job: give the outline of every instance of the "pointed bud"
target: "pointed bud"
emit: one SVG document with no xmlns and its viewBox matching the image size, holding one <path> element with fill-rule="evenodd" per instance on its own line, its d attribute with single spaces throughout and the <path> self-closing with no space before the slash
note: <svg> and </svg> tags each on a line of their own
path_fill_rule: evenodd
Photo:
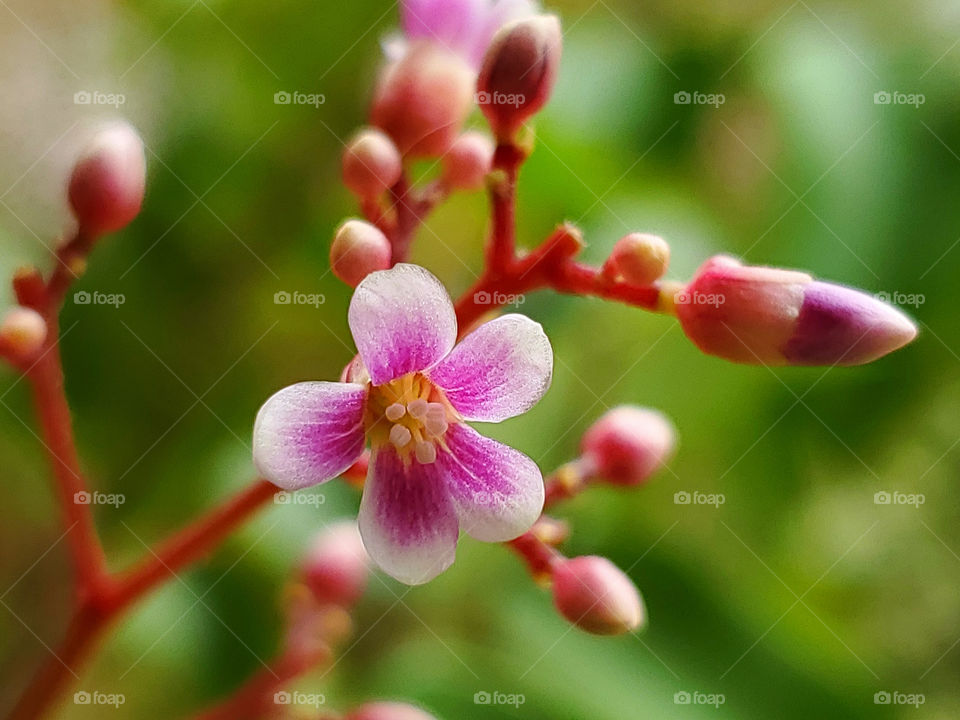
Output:
<svg viewBox="0 0 960 720">
<path fill-rule="evenodd" d="M 12 359 L 20 361 L 28 360 L 35 357 L 42 349 L 47 333 L 47 326 L 42 316 L 35 310 L 19 307 L 8 311 L 0 322 L 0 353 Z"/>
<path fill-rule="evenodd" d="M 434 716 L 412 705 L 398 702 L 381 702 L 366 703 L 348 714 L 346 720 L 437 720 Z"/>
<path fill-rule="evenodd" d="M 371 111 L 371 121 L 391 137 L 402 154 L 417 157 L 440 156 L 451 146 L 470 110 L 474 73 L 462 58 L 439 45 L 421 40 L 410 47 L 403 57 L 388 67 L 378 83 Z"/>
<path fill-rule="evenodd" d="M 562 47 L 562 32 L 559 18 L 555 15 L 539 15 L 506 25 L 497 33 L 486 53 L 477 82 L 477 102 L 499 140 L 509 142 L 523 123 L 543 107 L 551 95 L 558 71 Z"/>
<path fill-rule="evenodd" d="M 92 236 L 98 236 L 122 229 L 139 213 L 144 196 L 146 164 L 142 140 L 132 126 L 125 122 L 116 122 L 98 132 L 77 161 L 70 179 L 68 193 L 70 204 L 82 232 Z"/>
<path fill-rule="evenodd" d="M 558 610 L 568 621 L 587 632 L 600 635 L 616 635 L 633 631 L 646 622 L 645 609 L 638 590 L 627 575 L 606 558 L 595 556 L 581 556 L 564 561 L 555 568 L 553 578 L 554 601 Z"/>
<path fill-rule="evenodd" d="M 477 190 L 484 186 L 486 176 L 491 170 L 494 152 L 494 143 L 487 134 L 475 131 L 468 131 L 458 137 L 443 158 L 443 180 L 449 188 L 463 190 Z"/>
<path fill-rule="evenodd" d="M 301 564 L 301 571 L 304 583 L 312 592 L 315 599 L 322 605 L 332 604 L 347 608 L 355 604 L 365 591 L 369 573 L 368 556 L 364 550 L 356 521 L 342 521 L 331 524 L 315 536 Z"/>
<path fill-rule="evenodd" d="M 674 298 L 675 310 L 685 333 L 703 352 L 737 362 L 773 365 L 858 365 L 873 361 L 909 343 L 917 334 L 916 326 L 904 313 L 875 297 L 851 288 L 815 280 L 805 273 L 766 267 L 746 266 L 729 257 L 717 256 L 706 262 L 685 289 Z"/>
<path fill-rule="evenodd" d="M 650 285 L 664 275 L 669 265 L 670 251 L 669 245 L 659 236 L 641 233 L 631 233 L 618 240 L 603 267 L 604 274 L 612 278 L 620 277 L 625 281 L 638 285 Z"/>
<path fill-rule="evenodd" d="M 358 132 L 347 145 L 342 157 L 342 173 L 345 185 L 355 194 L 362 198 L 375 198 L 392 186 L 400 179 L 402 172 L 402 162 L 399 151 L 391 139 L 383 132 L 375 128 L 365 128 Z"/>
<path fill-rule="evenodd" d="M 333 272 L 338 278 L 352 287 L 356 287 L 366 276 L 372 272 L 390 268 L 391 248 L 389 240 L 376 226 L 362 220 L 347 220 L 336 232 L 330 251 L 330 259 Z"/>
<path fill-rule="evenodd" d="M 655 410 L 635 406 L 623 405 L 608 411 L 591 426 L 584 435 L 582 441 L 583 464 L 588 468 L 589 474 L 619 485 L 635 485 L 643 482 L 665 463 L 672 453 L 675 445 L 675 432 L 673 424 L 661 413 Z"/>
</svg>

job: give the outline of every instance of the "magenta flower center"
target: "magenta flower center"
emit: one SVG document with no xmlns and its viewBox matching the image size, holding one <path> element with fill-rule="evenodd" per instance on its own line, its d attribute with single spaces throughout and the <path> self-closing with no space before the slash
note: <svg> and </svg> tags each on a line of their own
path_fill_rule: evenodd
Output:
<svg viewBox="0 0 960 720">
<path fill-rule="evenodd" d="M 390 442 L 406 463 L 413 459 L 422 464 L 432 464 L 437 458 L 438 445 L 442 447 L 444 436 L 451 424 L 460 420 L 441 390 L 420 373 L 410 373 L 382 385 L 370 387 L 365 418 L 367 434 L 374 449 Z"/>
</svg>

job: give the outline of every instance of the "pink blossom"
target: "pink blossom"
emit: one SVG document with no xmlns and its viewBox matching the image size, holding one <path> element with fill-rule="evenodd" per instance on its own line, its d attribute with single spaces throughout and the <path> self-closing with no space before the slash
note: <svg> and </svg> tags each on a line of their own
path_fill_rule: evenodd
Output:
<svg viewBox="0 0 960 720">
<path fill-rule="evenodd" d="M 418 265 L 398 264 L 392 269 L 371 273 L 356 288 L 347 317 L 359 354 L 346 371 L 342 382 L 301 382 L 273 394 L 259 411 L 254 430 L 254 461 L 263 476 L 283 489 L 294 490 L 331 480 L 353 464 L 369 442 L 371 458 L 357 522 L 369 556 L 387 573 L 409 585 L 427 582 L 452 564 L 460 529 L 480 541 L 499 542 L 515 538 L 529 529 L 541 513 L 544 497 L 542 474 L 530 457 L 476 432 L 463 421 L 498 422 L 525 412 L 538 402 L 551 384 L 553 351 L 540 325 L 521 314 L 507 314 L 482 325 L 456 345 L 457 323 L 452 302 L 440 281 Z"/>
</svg>

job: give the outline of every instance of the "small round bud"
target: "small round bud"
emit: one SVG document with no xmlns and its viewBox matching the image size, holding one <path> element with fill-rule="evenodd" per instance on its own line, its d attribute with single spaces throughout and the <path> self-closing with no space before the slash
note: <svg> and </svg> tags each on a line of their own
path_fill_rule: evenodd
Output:
<svg viewBox="0 0 960 720">
<path fill-rule="evenodd" d="M 434 716 L 414 706 L 405 703 L 380 701 L 366 704 L 354 710 L 348 714 L 346 720 L 437 720 Z"/>
<path fill-rule="evenodd" d="M 140 211 L 144 195 L 146 166 L 143 143 L 135 129 L 126 122 L 116 122 L 97 132 L 76 163 L 69 181 L 68 195 L 69 201 L 82 232 L 95 236 L 120 230 L 132 221 Z"/>
<path fill-rule="evenodd" d="M 599 418 L 585 433 L 581 442 L 581 449 L 589 474 L 619 485 L 634 485 L 646 481 L 672 454 L 675 444 L 675 430 L 671 422 L 661 413 L 652 409 L 628 405 L 623 405 L 612 409 Z"/>
<path fill-rule="evenodd" d="M 344 183 L 353 193 L 362 198 L 375 198 L 392 186 L 400 179 L 402 172 L 402 162 L 400 154 L 395 144 L 385 133 L 375 128 L 365 128 L 358 132 L 347 145 L 342 157 L 342 171 Z"/>
<path fill-rule="evenodd" d="M 443 158 L 443 180 L 451 189 L 476 190 L 484 186 L 485 178 L 491 169 L 494 152 L 494 143 L 488 135 L 475 131 L 467 131 L 458 137 Z"/>
<path fill-rule="evenodd" d="M 440 45 L 426 41 L 419 41 L 411 46 L 400 60 L 388 67 L 377 86 L 371 111 L 371 121 L 391 137 L 402 154 L 417 157 L 434 157 L 442 155 L 452 144 L 471 108 L 474 72 L 463 59 Z"/>
<path fill-rule="evenodd" d="M 0 322 L 0 352 L 14 359 L 23 360 L 36 356 L 42 348 L 47 334 L 47 326 L 42 316 L 35 310 L 19 307 L 8 311 Z"/>
<path fill-rule="evenodd" d="M 554 569 L 553 588 L 555 607 L 569 622 L 588 632 L 600 635 L 615 635 L 633 631 L 645 623 L 645 609 L 639 592 L 628 576 L 607 559 L 599 556 L 582 556 L 563 561 Z"/>
<path fill-rule="evenodd" d="M 356 523 L 352 521 L 334 522 L 316 535 L 301 564 L 301 571 L 304 583 L 312 592 L 315 599 L 321 604 L 332 604 L 347 608 L 356 603 L 365 591 L 369 572 L 368 560 Z"/>
<path fill-rule="evenodd" d="M 503 141 L 510 141 L 523 123 L 543 107 L 551 95 L 558 71 L 562 47 L 562 33 L 559 17 L 547 14 L 535 16 L 506 25 L 497 33 L 486 53 L 477 81 L 477 101 L 497 137 Z"/>
<path fill-rule="evenodd" d="M 336 232 L 330 251 L 330 259 L 333 272 L 338 278 L 352 287 L 356 287 L 366 276 L 372 272 L 390 268 L 391 248 L 389 240 L 376 226 L 362 220 L 347 220 Z"/>
<path fill-rule="evenodd" d="M 670 254 L 669 245 L 659 236 L 641 233 L 631 233 L 618 240 L 604 266 L 605 274 L 615 277 L 621 277 L 628 282 L 639 285 L 650 285 L 664 275 L 669 264 Z"/>
</svg>

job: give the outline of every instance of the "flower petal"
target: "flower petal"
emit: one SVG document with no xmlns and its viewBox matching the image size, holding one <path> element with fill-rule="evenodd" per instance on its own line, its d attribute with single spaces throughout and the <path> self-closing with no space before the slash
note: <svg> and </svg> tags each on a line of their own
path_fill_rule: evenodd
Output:
<svg viewBox="0 0 960 720">
<path fill-rule="evenodd" d="M 295 490 L 327 481 L 350 467 L 362 453 L 365 441 L 363 415 L 367 392 L 364 386 L 350 383 L 328 382 L 302 382 L 280 390 L 268 399 L 258 412 L 253 433 L 253 455 L 255 464 L 261 474 L 272 483 L 287 490 Z"/>
<path fill-rule="evenodd" d="M 497 422 L 524 413 L 537 403 L 549 387 L 552 378 L 553 358 L 551 345 L 539 324 L 522 315 L 508 314 L 482 325 L 460 342 L 447 357 L 428 373 L 431 381 L 443 389 L 447 398 L 456 410 L 467 420 Z"/>
<path fill-rule="evenodd" d="M 380 385 L 408 373 L 426 370 L 446 356 L 456 342 L 457 326 L 453 305 L 446 290 L 437 278 L 421 267 L 409 264 L 398 264 L 391 269 L 371 273 L 357 287 L 349 307 L 348 320 L 359 353 L 374 385 Z"/>
<path fill-rule="evenodd" d="M 485 437 L 466 425 L 453 424 L 445 435 L 448 451 L 439 452 L 435 465 L 445 477 L 449 490 L 456 506 L 461 528 L 475 539 L 487 542 L 500 542 L 515 538 L 527 531 L 540 516 L 544 501 L 544 488 L 541 472 L 535 463 L 524 454 L 494 440 Z"/>
<path fill-rule="evenodd" d="M 425 583 L 447 569 L 453 563 L 458 535 L 458 523 L 452 500 L 435 463 L 424 465 L 409 459 L 406 464 L 390 444 L 375 449 L 370 461 L 370 469 L 363 493 L 358 520 L 361 535 L 368 554 L 381 569 L 396 579 L 410 585 Z"/>
</svg>

